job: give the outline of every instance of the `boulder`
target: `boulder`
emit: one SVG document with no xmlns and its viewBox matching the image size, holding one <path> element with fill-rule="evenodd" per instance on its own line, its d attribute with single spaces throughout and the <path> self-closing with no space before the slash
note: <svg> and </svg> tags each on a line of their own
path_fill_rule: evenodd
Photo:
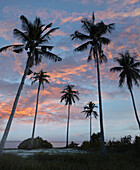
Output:
<svg viewBox="0 0 140 170">
<path fill-rule="evenodd" d="M 32 149 L 48 149 L 53 147 L 51 143 L 50 143 L 46 140 L 44 140 L 40 137 L 36 137 L 38 138 L 34 138 L 33 143 Z M 31 149 L 31 138 L 29 138 L 25 140 L 18 145 L 18 149 Z"/>
</svg>

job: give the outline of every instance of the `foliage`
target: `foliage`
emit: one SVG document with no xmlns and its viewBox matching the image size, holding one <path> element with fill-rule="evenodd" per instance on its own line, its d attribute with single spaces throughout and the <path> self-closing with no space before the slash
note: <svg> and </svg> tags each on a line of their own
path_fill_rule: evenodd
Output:
<svg viewBox="0 0 140 170">
<path fill-rule="evenodd" d="M 68 146 L 68 148 L 78 148 L 78 145 L 80 145 L 72 141 Z"/>
<path fill-rule="evenodd" d="M 97 134 L 93 133 L 93 135 L 91 137 L 91 146 L 94 148 L 100 148 L 101 146 L 101 133 L 99 131 Z"/>
<path fill-rule="evenodd" d="M 134 142 L 134 148 L 137 156 L 140 156 L 140 136 L 136 136 Z"/>
<path fill-rule="evenodd" d="M 140 157 L 136 156 L 135 153 L 131 152 L 121 153 L 109 153 L 105 156 L 102 155 L 97 152 L 93 152 L 95 153 L 79 154 L 66 154 L 56 155 L 40 154 L 36 154 L 32 156 L 26 158 L 22 158 L 22 157 L 10 154 L 3 154 L 0 158 L 0 170 L 87 170 L 85 169 L 92 170 L 139 170 L 140 164 Z"/>
<path fill-rule="evenodd" d="M 48 140 L 44 140 L 40 137 L 36 137 L 38 138 L 34 138 L 33 143 L 32 149 L 45 149 L 52 148 L 52 144 L 47 141 Z M 32 138 L 29 138 L 25 140 L 19 144 L 18 149 L 30 149 L 31 139 Z"/>
<path fill-rule="evenodd" d="M 83 143 L 81 145 L 81 149 L 86 150 L 90 150 L 91 149 L 91 145 L 89 141 L 83 141 Z"/>
<path fill-rule="evenodd" d="M 32 83 L 30 84 L 32 85 L 36 82 L 38 81 L 41 86 L 42 84 L 43 90 L 44 88 L 44 82 L 49 84 L 48 78 L 50 78 L 50 76 L 45 74 L 48 72 L 43 72 L 43 70 L 42 70 L 38 73 L 34 72 L 34 76 L 29 79 L 33 79 Z"/>
<path fill-rule="evenodd" d="M 123 53 L 119 53 L 120 58 L 115 58 L 115 62 L 117 62 L 119 66 L 111 68 L 110 71 L 113 72 L 120 72 L 119 77 L 120 78 L 119 81 L 119 87 L 122 87 L 124 85 L 125 81 L 128 87 L 128 89 L 132 89 L 133 85 L 132 83 L 134 82 L 135 85 L 139 86 L 139 84 L 138 80 L 140 80 L 140 71 L 139 66 L 140 68 L 140 63 L 137 59 L 137 56 L 136 55 L 132 56 L 130 55 L 129 51 L 125 51 L 124 55 Z"/>
<path fill-rule="evenodd" d="M 91 116 L 93 113 L 93 116 L 97 119 L 98 114 L 96 113 L 98 112 L 94 111 L 95 110 L 93 109 L 98 107 L 91 101 L 89 102 L 84 106 L 84 110 L 81 112 L 84 112 L 86 114 L 86 118 Z"/>
<path fill-rule="evenodd" d="M 64 94 L 61 96 L 61 101 L 60 101 L 61 103 L 64 99 L 65 103 L 65 105 L 72 105 L 72 103 L 75 103 L 75 97 L 78 101 L 79 99 L 78 95 L 79 93 L 79 92 L 75 90 L 73 90 L 74 86 L 75 85 L 70 85 L 68 84 L 64 89 L 64 90 L 60 92 Z"/>
<path fill-rule="evenodd" d="M 111 140 L 113 141 L 109 140 L 109 141 L 106 145 L 109 151 L 111 150 L 112 151 L 113 150 L 117 152 L 125 152 L 132 148 L 132 146 L 131 139 L 132 139 L 131 135 L 127 135 L 129 136 L 125 136 L 120 139 L 120 140 L 115 141 Z"/>
</svg>

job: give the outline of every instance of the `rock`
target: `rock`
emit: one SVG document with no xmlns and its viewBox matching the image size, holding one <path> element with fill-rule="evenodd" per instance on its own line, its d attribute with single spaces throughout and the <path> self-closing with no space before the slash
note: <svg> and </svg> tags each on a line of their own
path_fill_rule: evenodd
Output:
<svg viewBox="0 0 140 170">
<path fill-rule="evenodd" d="M 38 138 L 34 138 L 32 149 L 48 149 L 53 147 L 51 143 L 50 143 L 46 140 L 44 140 L 40 137 L 36 137 Z M 18 149 L 30 149 L 31 147 L 31 138 L 29 138 L 25 140 L 18 145 Z"/>
</svg>

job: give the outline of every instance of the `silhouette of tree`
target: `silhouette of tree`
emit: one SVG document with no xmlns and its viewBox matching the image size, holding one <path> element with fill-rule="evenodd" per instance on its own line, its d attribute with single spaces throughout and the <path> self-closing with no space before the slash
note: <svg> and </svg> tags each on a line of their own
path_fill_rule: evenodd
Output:
<svg viewBox="0 0 140 170">
<path fill-rule="evenodd" d="M 97 67 L 97 72 L 98 86 L 99 104 L 100 125 L 101 137 L 101 150 L 104 155 L 106 152 L 104 142 L 104 134 L 103 121 L 102 102 L 101 92 L 100 81 L 100 71 L 99 64 L 104 63 L 102 62 L 107 62 L 107 58 L 103 52 L 102 47 L 102 45 L 107 45 L 109 44 L 111 40 L 105 37 L 102 36 L 108 32 L 111 33 L 112 30 L 114 30 L 114 25 L 116 24 L 112 23 L 107 25 L 103 22 L 95 23 L 95 17 L 93 12 L 91 19 L 85 18 L 84 17 L 81 21 L 82 25 L 82 28 L 87 34 L 80 33 L 79 31 L 75 31 L 74 34 L 71 35 L 72 39 L 72 40 L 77 39 L 78 39 L 85 42 L 84 43 L 73 50 L 76 51 L 82 51 L 86 50 L 90 45 L 90 49 L 87 61 L 91 61 L 93 58 L 95 62 Z"/>
<path fill-rule="evenodd" d="M 48 72 L 43 72 L 42 70 L 38 73 L 35 72 L 33 77 L 29 78 L 32 79 L 34 79 L 31 84 L 33 85 L 34 83 L 38 81 L 39 82 L 37 95 L 36 106 L 35 114 L 34 119 L 33 128 L 31 141 L 31 145 L 30 149 L 32 149 L 34 136 L 35 130 L 36 120 L 37 116 L 38 106 L 39 94 L 41 86 L 41 84 L 44 90 L 44 82 L 47 83 L 48 83 L 50 82 L 46 79 L 49 78 L 50 78 L 50 76 L 45 74 Z"/>
<path fill-rule="evenodd" d="M 96 113 L 98 112 L 94 111 L 95 110 L 93 109 L 98 107 L 91 101 L 89 102 L 84 106 L 84 110 L 81 112 L 84 112 L 86 114 L 86 118 L 90 117 L 90 141 L 91 143 L 91 139 L 92 127 L 92 115 L 97 119 L 98 114 Z"/>
<path fill-rule="evenodd" d="M 68 146 L 68 142 L 69 130 L 69 126 L 70 112 L 70 107 L 74 102 L 75 104 L 75 99 L 79 100 L 78 93 L 79 95 L 79 92 L 75 90 L 73 90 L 74 86 L 75 85 L 69 85 L 69 84 L 63 89 L 65 90 L 61 91 L 61 93 L 65 93 L 61 96 L 61 101 L 60 101 L 61 103 L 64 99 L 65 103 L 65 105 L 68 105 L 68 114 L 67 127 L 66 142 L 66 149 Z"/>
<path fill-rule="evenodd" d="M 125 54 L 121 53 L 119 53 L 120 57 L 121 58 L 115 58 L 115 63 L 116 61 L 119 65 L 119 67 L 114 67 L 109 70 L 112 72 L 120 72 L 119 77 L 120 78 L 119 81 L 119 87 L 123 87 L 124 83 L 126 82 L 128 89 L 130 92 L 132 100 L 133 105 L 136 118 L 139 128 L 140 130 L 140 121 L 138 116 L 135 102 L 134 97 L 132 90 L 133 86 L 133 83 L 138 86 L 139 86 L 139 82 L 138 82 L 140 79 L 140 69 L 137 67 L 140 67 L 140 62 L 138 61 L 137 61 L 136 57 L 137 57 L 136 55 L 132 56 L 131 57 L 129 51 L 125 51 Z"/>
<path fill-rule="evenodd" d="M 61 61 L 61 58 L 56 55 L 50 51 L 53 49 L 53 46 L 49 46 L 45 44 L 48 43 L 50 39 L 51 33 L 52 33 L 59 28 L 52 28 L 51 30 L 52 23 L 49 24 L 45 26 L 46 25 L 42 24 L 40 18 L 35 18 L 34 22 L 30 22 L 26 17 L 22 15 L 20 18 L 23 32 L 17 29 L 14 29 L 13 33 L 15 37 L 21 40 L 22 44 L 6 46 L 0 49 L 0 52 L 5 51 L 8 49 L 12 50 L 13 52 L 20 53 L 24 50 L 27 52 L 27 60 L 26 65 L 23 76 L 16 95 L 12 109 L 8 122 L 1 141 L 0 150 L 0 154 L 1 156 L 10 128 L 14 115 L 17 105 L 24 83 L 26 76 L 32 73 L 33 72 L 29 69 L 34 65 L 38 65 L 41 61 L 43 56 L 54 61 Z"/>
</svg>

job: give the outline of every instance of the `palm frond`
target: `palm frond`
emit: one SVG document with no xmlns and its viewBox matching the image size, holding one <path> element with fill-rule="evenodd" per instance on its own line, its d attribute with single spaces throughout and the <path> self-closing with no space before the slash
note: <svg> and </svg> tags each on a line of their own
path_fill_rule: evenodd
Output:
<svg viewBox="0 0 140 170">
<path fill-rule="evenodd" d="M 110 69 L 110 72 L 117 72 L 115 71 L 119 72 L 123 70 L 123 67 L 114 67 Z"/>
<path fill-rule="evenodd" d="M 41 51 L 45 52 L 47 48 L 50 52 L 52 50 L 54 46 L 42 45 L 43 46 L 39 46 L 41 47 Z"/>
<path fill-rule="evenodd" d="M 63 60 L 55 54 L 52 53 L 48 51 L 44 52 L 41 52 L 42 55 L 49 59 L 54 61 L 55 62 Z"/>
<path fill-rule="evenodd" d="M 87 62 L 90 62 L 92 60 L 93 54 L 93 49 L 91 45 L 90 51 L 88 57 Z"/>
<path fill-rule="evenodd" d="M 83 51 L 87 49 L 89 44 L 92 42 L 90 41 L 87 42 L 81 45 L 74 49 L 74 51 Z"/>
<path fill-rule="evenodd" d="M 46 30 L 52 26 L 52 23 L 51 23 L 46 26 L 45 27 L 42 31 L 42 33 Z"/>
<path fill-rule="evenodd" d="M 27 32 L 29 32 L 30 28 L 31 30 L 32 25 L 30 21 L 28 21 L 28 20 L 23 14 L 22 16 L 21 14 L 20 19 L 22 23 L 22 29 Z"/>
<path fill-rule="evenodd" d="M 76 39 L 77 40 L 78 39 L 84 41 L 82 40 L 86 40 L 90 39 L 90 36 L 87 35 L 79 32 L 80 31 L 75 31 L 74 34 L 69 35 L 72 37 L 72 40 Z"/>
<path fill-rule="evenodd" d="M 10 45 L 0 48 L 0 52 L 9 50 L 13 50 L 15 53 L 16 51 L 17 50 L 21 51 L 23 49 L 24 45 L 25 44 L 20 44 L 16 45 Z"/>
<path fill-rule="evenodd" d="M 52 33 L 58 29 L 59 29 L 59 27 L 55 27 L 57 28 L 54 28 L 50 30 L 40 38 L 43 40 L 46 36 L 49 40 L 50 39 L 51 33 Z"/>
<path fill-rule="evenodd" d="M 14 37 L 18 39 L 19 41 L 20 39 L 23 43 L 29 41 L 30 41 L 29 37 L 24 34 L 24 33 L 17 29 L 14 29 L 13 33 Z"/>
<path fill-rule="evenodd" d="M 99 42 L 100 40 L 101 44 L 107 45 L 110 44 L 111 40 L 107 38 L 104 37 L 100 37 Z"/>
</svg>

